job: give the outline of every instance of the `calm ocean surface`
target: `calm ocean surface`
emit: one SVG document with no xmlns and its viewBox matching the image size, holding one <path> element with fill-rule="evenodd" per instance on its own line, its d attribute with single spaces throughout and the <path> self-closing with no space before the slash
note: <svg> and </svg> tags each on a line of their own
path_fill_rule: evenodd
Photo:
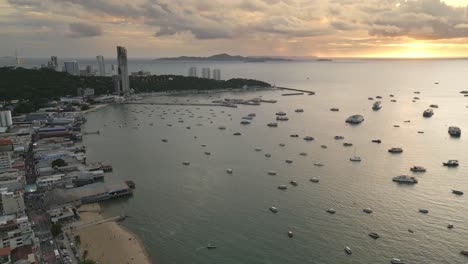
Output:
<svg viewBox="0 0 468 264">
<path fill-rule="evenodd" d="M 127 214 L 132 216 L 122 223 L 141 237 L 154 263 L 328 263 L 390 263 L 390 258 L 397 257 L 408 263 L 468 263 L 468 258 L 459 254 L 460 250 L 468 249 L 468 197 L 452 195 L 451 190 L 456 189 L 468 192 L 468 156 L 466 134 L 468 130 L 468 99 L 458 92 L 468 89 L 468 60 L 339 60 L 331 62 L 239 63 L 205 64 L 222 69 L 223 78 L 243 77 L 260 79 L 277 85 L 315 91 L 315 96 L 281 96 L 281 91 L 218 93 L 210 95 L 183 95 L 145 99 L 149 102 L 176 101 L 208 102 L 218 98 L 255 98 L 276 99 L 279 103 L 256 106 L 241 106 L 237 109 L 214 107 L 115 105 L 90 113 L 84 131 L 100 130 L 102 134 L 85 136 L 89 159 L 110 161 L 114 167 L 113 180 L 129 179 L 136 182 L 136 189 L 132 198 L 104 204 L 109 214 Z M 186 74 L 188 67 L 198 65 L 184 62 L 155 63 L 142 61 L 131 65 L 131 70 L 143 69 L 158 74 Z M 417 176 L 419 183 L 411 186 L 392 183 L 392 177 L 402 174 Z M 273 122 L 277 111 L 285 111 L 290 119 L 275 128 L 266 127 L 266 123 Z M 358 126 L 347 126 L 344 121 L 350 114 L 362 114 L 366 120 Z M 446 130 L 453 124 L 463 129 L 461 139 L 450 138 Z M 431 103 L 440 105 L 432 118 L 423 118 L 422 113 Z M 366 98 L 382 95 L 382 110 L 371 110 L 372 102 Z M 449 159 L 459 159 L 459 168 L 444 168 L 441 163 Z M 250 125 L 240 125 L 241 118 L 251 112 L 257 115 Z M 413 164 L 426 167 L 427 173 L 414 174 L 408 170 Z M 394 155 L 386 151 L 392 147 L 403 147 L 404 153 Z M 361 163 L 353 163 L 348 160 L 355 153 L 363 159 Z M 349 245 L 354 253 L 347 256 L 342 248 Z M 379 233 L 381 238 L 374 240 L 367 235 L 371 232 Z M 216 250 L 204 249 L 209 242 L 218 246 Z M 361 211 L 366 206 L 375 210 L 371 215 Z M 315 137 L 315 141 L 305 142 L 302 138 L 308 135 Z M 279 211 L 276 215 L 267 209 L 275 205 Z M 331 207 L 338 212 L 332 216 L 325 211 Z M 276 189 L 281 184 L 289 185 L 286 191 Z M 342 142 L 352 142 L 355 147 L 343 147 Z M 429 214 L 418 213 L 419 208 L 428 208 Z M 294 239 L 287 238 L 288 229 L 294 232 Z M 334 135 L 343 135 L 345 140 L 334 140 Z M 371 143 L 371 139 L 382 139 L 382 144 Z M 320 178 L 320 183 L 309 182 L 312 177 Z M 288 184 L 292 180 L 299 182 L 297 188 Z M 304 108 L 304 113 L 294 113 L 296 108 Z M 270 170 L 278 172 L 276 176 L 267 175 Z M 314 162 L 323 162 L 323 167 L 314 166 Z M 328 111 L 333 107 L 339 107 L 339 112 Z M 227 168 L 233 168 L 233 174 L 226 174 Z M 182 161 L 191 161 L 189 166 L 182 165 Z M 289 134 L 299 134 L 299 138 L 291 138 Z M 450 222 L 455 226 L 450 230 L 446 227 Z M 233 132 L 241 132 L 242 136 L 233 136 Z M 285 163 L 286 159 L 294 160 L 292 164 Z M 266 158 L 264 153 L 271 153 L 271 158 Z M 222 124 L 227 130 L 218 130 Z M 412 103 L 414 96 L 421 98 Z"/>
</svg>

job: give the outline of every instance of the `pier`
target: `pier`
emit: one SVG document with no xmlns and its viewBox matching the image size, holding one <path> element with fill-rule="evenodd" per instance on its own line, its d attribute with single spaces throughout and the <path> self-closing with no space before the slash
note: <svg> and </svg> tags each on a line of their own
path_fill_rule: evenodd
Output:
<svg viewBox="0 0 468 264">
<path fill-rule="evenodd" d="M 315 92 L 307 90 L 291 88 L 281 87 L 276 87 L 281 90 L 285 90 L 294 92 L 303 93 L 310 95 L 315 95 Z M 293 94 L 287 94 L 289 95 L 293 95 Z M 294 96 L 295 95 L 297 94 L 294 94 Z M 298 93 L 297 95 L 299 95 Z"/>
<path fill-rule="evenodd" d="M 212 103 L 154 103 L 136 102 L 126 102 L 121 104 L 126 104 L 145 105 L 164 105 L 171 106 L 169 105 L 180 106 L 207 106 L 214 107 L 212 106 L 226 107 L 237 108 L 237 105 L 230 104 Z"/>
</svg>

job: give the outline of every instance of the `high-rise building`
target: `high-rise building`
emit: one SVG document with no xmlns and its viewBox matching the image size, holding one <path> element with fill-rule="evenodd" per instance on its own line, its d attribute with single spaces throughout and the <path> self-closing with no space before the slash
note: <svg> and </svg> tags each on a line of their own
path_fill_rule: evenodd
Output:
<svg viewBox="0 0 468 264">
<path fill-rule="evenodd" d="M 214 69 L 213 72 L 213 79 L 217 80 L 221 80 L 221 70 L 219 69 Z"/>
<path fill-rule="evenodd" d="M 210 68 L 202 68 L 202 78 L 206 78 L 210 79 L 211 77 L 211 72 Z"/>
<path fill-rule="evenodd" d="M 95 72 L 93 72 L 93 68 L 92 65 L 87 65 L 86 68 L 86 75 L 91 75 Z"/>
<path fill-rule="evenodd" d="M 116 95 L 120 95 L 121 94 L 120 81 L 120 77 L 117 75 L 113 75 L 112 78 L 113 83 L 114 91 Z"/>
<path fill-rule="evenodd" d="M 55 70 L 59 69 L 58 68 L 58 63 L 57 56 L 51 56 L 51 58 L 49 62 L 48 60 L 47 67 L 47 68 Z"/>
<path fill-rule="evenodd" d="M 80 71 L 79 70 L 79 66 L 77 61 L 65 61 L 64 64 L 64 71 L 72 75 L 78 76 Z"/>
<path fill-rule="evenodd" d="M 0 111 L 0 127 L 8 127 L 12 125 L 12 118 L 11 111 L 9 110 L 3 110 L 5 111 Z"/>
<path fill-rule="evenodd" d="M 117 46 L 117 51 L 118 69 L 119 83 L 119 87 L 120 93 L 127 94 L 128 94 L 130 90 L 129 85 L 129 79 L 127 63 L 127 51 L 125 47 Z"/>
<path fill-rule="evenodd" d="M 105 68 L 104 57 L 101 55 L 100 55 L 96 56 L 96 57 L 98 64 L 98 72 L 99 76 L 105 76 Z"/>
<path fill-rule="evenodd" d="M 197 68 L 195 67 L 190 67 L 188 72 L 188 76 L 193 77 L 198 77 L 197 72 Z"/>
</svg>

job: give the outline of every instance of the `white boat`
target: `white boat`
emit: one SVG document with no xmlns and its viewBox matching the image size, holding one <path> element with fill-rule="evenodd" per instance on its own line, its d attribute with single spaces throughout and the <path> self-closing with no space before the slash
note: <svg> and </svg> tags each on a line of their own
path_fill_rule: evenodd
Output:
<svg viewBox="0 0 468 264">
<path fill-rule="evenodd" d="M 455 167 L 459 166 L 458 160 L 448 160 L 448 161 L 443 163 L 444 166 L 451 167 Z"/>
<path fill-rule="evenodd" d="M 454 126 L 450 126 L 448 130 L 448 133 L 453 137 L 460 137 L 461 135 L 461 129 L 458 127 Z"/>
<path fill-rule="evenodd" d="M 278 121 L 287 121 L 290 119 L 286 116 L 277 116 L 276 119 Z"/>
<path fill-rule="evenodd" d="M 290 181 L 289 183 L 294 186 L 297 186 L 299 184 L 297 182 L 293 180 L 294 181 Z"/>
<path fill-rule="evenodd" d="M 399 183 L 411 184 L 415 184 L 419 182 L 418 181 L 415 177 L 411 177 L 406 175 L 401 175 L 399 176 L 394 176 L 392 180 Z"/>
<path fill-rule="evenodd" d="M 354 156 L 350 158 L 350 161 L 355 162 L 360 162 L 361 160 L 361 158 L 357 156 Z"/>
<path fill-rule="evenodd" d="M 348 246 L 346 246 L 344 250 L 345 250 L 345 251 L 348 255 L 352 254 L 352 251 L 350 247 Z"/>
<path fill-rule="evenodd" d="M 266 155 L 265 153 L 265 157 L 271 157 L 271 154 L 267 153 Z"/>
<path fill-rule="evenodd" d="M 414 166 L 409 169 L 413 172 L 426 172 L 426 169 L 424 167 L 420 166 Z"/>
<path fill-rule="evenodd" d="M 393 147 L 392 149 L 391 147 L 388 151 L 388 152 L 393 153 L 402 153 L 403 151 L 403 149 L 399 147 Z"/>
<path fill-rule="evenodd" d="M 331 214 L 335 214 L 336 212 L 336 210 L 332 208 L 328 209 L 327 212 Z"/>
<path fill-rule="evenodd" d="M 233 172 L 233 170 L 232 169 L 228 169 L 225 171 L 229 174 L 232 174 Z"/>
<path fill-rule="evenodd" d="M 396 258 L 392 258 L 391 262 L 390 260 L 391 264 L 405 264 L 405 262 L 404 262 L 400 259 Z"/>
<path fill-rule="evenodd" d="M 316 162 L 315 164 L 314 162 L 314 166 L 318 166 L 319 167 L 324 166 L 324 164 L 320 162 Z"/>
<path fill-rule="evenodd" d="M 274 213 L 277 213 L 278 211 L 279 210 L 275 207 L 270 207 L 269 210 Z"/>
<path fill-rule="evenodd" d="M 351 116 L 346 119 L 346 123 L 354 124 L 358 124 L 364 121 L 364 117 L 361 115 L 353 115 Z"/>
<path fill-rule="evenodd" d="M 364 208 L 363 211 L 364 212 L 369 214 L 373 212 L 374 211 L 370 208 Z"/>
<path fill-rule="evenodd" d="M 433 110 L 431 109 L 426 109 L 423 113 L 423 117 L 432 117 L 434 114 Z"/>
<path fill-rule="evenodd" d="M 319 179 L 317 178 L 313 178 L 309 180 L 312 182 L 317 183 L 319 182 Z"/>
<path fill-rule="evenodd" d="M 378 101 L 374 102 L 374 103 L 372 107 L 372 109 L 376 111 L 381 109 L 382 108 L 381 103 L 381 101 Z"/>
</svg>

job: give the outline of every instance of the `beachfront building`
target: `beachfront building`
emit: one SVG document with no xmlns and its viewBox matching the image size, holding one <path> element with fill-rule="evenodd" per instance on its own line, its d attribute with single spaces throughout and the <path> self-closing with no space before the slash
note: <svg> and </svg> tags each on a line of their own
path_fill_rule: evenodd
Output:
<svg viewBox="0 0 468 264">
<path fill-rule="evenodd" d="M 79 67 L 79 65 L 77 61 L 65 61 L 64 64 L 64 71 L 72 75 L 79 76 L 80 72 Z"/>
<path fill-rule="evenodd" d="M 216 80 L 221 80 L 221 70 L 219 69 L 214 69 L 213 72 L 213 79 Z"/>
<path fill-rule="evenodd" d="M 98 64 L 98 75 L 101 76 L 105 76 L 105 66 L 104 57 L 101 55 L 100 55 L 96 56 L 96 57 Z"/>
<path fill-rule="evenodd" d="M 11 111 L 9 110 L 3 110 L 5 111 L 0 111 L 0 127 L 8 128 L 9 127 L 13 124 L 12 119 Z"/>
<path fill-rule="evenodd" d="M 3 209 L 3 213 L 4 215 L 8 215 L 13 214 L 22 216 L 23 214 L 24 216 L 25 208 L 23 193 L 21 192 L 10 192 L 5 190 L 6 188 L 2 191 L 1 196 L 1 204 Z"/>
<path fill-rule="evenodd" d="M 51 58 L 49 62 L 48 60 L 47 67 L 47 68 L 55 70 L 59 69 L 58 68 L 58 61 L 57 56 L 51 56 Z"/>
<path fill-rule="evenodd" d="M 9 152 L 0 152 L 0 172 L 8 170 L 12 168 L 11 163 L 12 163 L 11 158 L 11 153 Z"/>
<path fill-rule="evenodd" d="M 210 79 L 211 77 L 211 72 L 210 68 L 202 68 L 202 78 L 205 78 Z"/>
<path fill-rule="evenodd" d="M 0 217 L 0 248 L 10 248 L 10 250 L 13 250 L 24 245 L 32 245 L 34 238 L 34 234 L 27 216 L 17 217 L 14 215 L 5 215 Z"/>
<path fill-rule="evenodd" d="M 191 77 L 198 77 L 197 72 L 197 67 L 190 67 L 188 72 L 188 76 Z"/>
<path fill-rule="evenodd" d="M 118 63 L 119 89 L 118 89 L 120 93 L 127 94 L 130 92 L 129 81 L 128 69 L 127 60 L 127 52 L 126 48 L 121 46 L 117 46 L 117 57 Z"/>
</svg>

